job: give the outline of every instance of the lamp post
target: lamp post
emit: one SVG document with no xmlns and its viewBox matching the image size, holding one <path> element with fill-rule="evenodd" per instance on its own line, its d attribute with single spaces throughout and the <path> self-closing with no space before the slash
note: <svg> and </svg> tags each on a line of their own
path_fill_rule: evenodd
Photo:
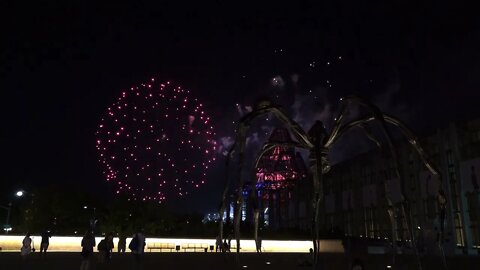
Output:
<svg viewBox="0 0 480 270">
<path fill-rule="evenodd" d="M 8 206 L 0 206 L 0 208 L 7 210 L 6 222 L 3 229 L 4 229 L 6 234 L 11 230 L 11 226 L 9 225 L 11 209 L 12 204 L 13 203 L 9 202 Z"/>
<path fill-rule="evenodd" d="M 93 214 L 92 218 L 91 218 L 89 223 L 90 227 L 90 231 L 91 229 L 92 233 L 94 233 L 97 221 L 96 218 L 96 207 L 93 207 L 93 211 L 92 214 Z M 88 209 L 88 206 L 86 205 L 82 207 L 84 208 L 82 209 Z"/>
<path fill-rule="evenodd" d="M 1 208 L 7 211 L 6 221 L 3 228 L 6 234 L 8 234 L 11 229 L 12 229 L 9 223 L 10 223 L 10 218 L 12 206 L 12 202 L 10 201 L 8 204 L 8 206 L 1 206 L 0 204 L 0 208 Z M 17 190 L 19 191 L 15 192 L 15 196 L 18 198 L 22 197 L 24 195 L 24 191 L 22 190 Z"/>
<path fill-rule="evenodd" d="M 25 210 L 24 216 L 24 223 L 25 229 L 28 231 L 30 228 L 31 230 L 30 226 L 33 219 L 33 210 L 34 198 L 34 194 L 30 192 L 28 192 L 22 189 L 19 190 L 15 192 L 15 196 L 18 198 L 23 198 L 27 196 L 28 195 L 30 200 L 29 201 L 28 203 L 29 205 L 27 210 Z"/>
</svg>

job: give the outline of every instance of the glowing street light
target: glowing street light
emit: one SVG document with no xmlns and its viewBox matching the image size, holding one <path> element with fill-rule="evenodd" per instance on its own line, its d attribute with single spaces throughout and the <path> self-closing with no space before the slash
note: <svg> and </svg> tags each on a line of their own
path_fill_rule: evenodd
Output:
<svg viewBox="0 0 480 270">
<path fill-rule="evenodd" d="M 7 212 L 6 222 L 3 227 L 3 229 L 7 235 L 12 229 L 12 228 L 10 224 L 10 218 L 12 207 L 12 202 L 10 201 L 8 205 L 9 206 L 1 206 L 0 204 L 0 208 L 5 209 Z M 24 196 L 25 192 L 22 190 L 17 190 L 19 191 L 15 192 L 15 196 L 19 198 Z"/>
<path fill-rule="evenodd" d="M 11 231 L 11 226 L 9 225 L 11 209 L 12 204 L 13 203 L 9 202 L 8 206 L 1 206 L 0 204 L 0 208 L 7 210 L 8 213 L 6 219 L 6 223 L 4 224 L 4 228 L 3 228 L 6 234 L 8 234 L 9 231 Z"/>
<path fill-rule="evenodd" d="M 18 189 L 14 194 L 17 199 L 22 200 L 28 199 L 28 209 L 25 210 L 25 215 L 24 224 L 27 229 L 30 227 L 31 220 L 33 220 L 34 216 L 32 211 L 34 202 L 35 195 L 33 192 L 22 190 L 24 189 Z M 30 214 L 30 217 L 26 217 L 29 216 Z"/>
<path fill-rule="evenodd" d="M 89 222 L 90 224 L 90 229 L 93 233 L 95 230 L 96 224 L 98 220 L 96 218 L 96 207 L 94 207 L 90 209 L 93 209 L 92 214 L 93 214 L 92 217 Z M 83 208 L 83 209 L 87 210 L 89 207 L 88 205 L 84 205 Z"/>
</svg>

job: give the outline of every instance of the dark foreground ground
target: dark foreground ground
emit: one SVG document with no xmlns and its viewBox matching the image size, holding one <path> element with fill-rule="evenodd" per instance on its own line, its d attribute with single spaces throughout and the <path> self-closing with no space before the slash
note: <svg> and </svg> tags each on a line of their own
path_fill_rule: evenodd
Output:
<svg viewBox="0 0 480 270">
<path fill-rule="evenodd" d="M 142 265 L 134 265 L 130 254 L 114 254 L 109 264 L 102 264 L 94 259 L 91 270 L 108 269 L 116 270 L 131 269 L 164 269 L 181 270 L 186 269 L 191 270 L 254 269 L 273 269 L 277 270 L 290 269 L 312 269 L 312 266 L 305 266 L 301 264 L 307 260 L 307 254 L 281 253 L 240 254 L 240 262 L 236 263 L 235 254 L 197 253 L 146 253 Z M 44 258 L 40 257 L 38 253 L 32 254 L 26 260 L 22 260 L 19 253 L 0 253 L 0 270 L 21 270 L 25 269 L 32 270 L 54 270 L 59 269 L 64 270 L 79 269 L 81 261 L 80 255 L 76 253 L 50 253 Z M 365 269 L 418 269 L 411 256 L 397 256 L 397 265 L 391 268 L 386 267 L 391 264 L 391 256 L 375 255 L 366 258 Z M 448 258 L 449 269 L 480 269 L 480 257 L 476 256 L 470 257 L 461 256 Z M 346 260 L 343 254 L 322 254 L 322 269 L 348 269 Z M 442 269 L 440 257 L 424 258 L 423 269 Z"/>
</svg>

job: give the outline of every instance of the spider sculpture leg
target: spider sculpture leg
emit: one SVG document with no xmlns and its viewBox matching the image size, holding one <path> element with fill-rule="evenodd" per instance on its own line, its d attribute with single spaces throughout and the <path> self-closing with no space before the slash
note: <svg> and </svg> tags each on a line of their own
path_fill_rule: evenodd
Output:
<svg viewBox="0 0 480 270">
<path fill-rule="evenodd" d="M 323 180 L 324 166 L 328 165 L 323 163 L 326 156 L 326 149 L 323 148 L 324 140 L 327 135 L 324 126 L 320 121 L 316 121 L 312 128 L 310 129 L 309 134 L 310 138 L 314 145 L 314 147 L 311 151 L 311 160 L 314 161 L 313 172 L 313 185 L 314 191 L 313 202 L 312 229 L 313 231 L 312 236 L 312 240 L 314 244 L 314 264 L 315 266 L 319 265 L 320 239 L 319 234 L 319 227 L 320 203 L 323 198 Z"/>
<path fill-rule="evenodd" d="M 222 196 L 222 200 L 219 209 L 220 222 L 219 223 L 219 237 L 223 242 L 224 237 L 223 236 L 224 223 L 223 225 L 224 214 L 227 206 L 227 202 L 228 190 L 230 186 L 231 183 L 229 175 L 229 164 L 230 158 L 226 158 L 226 178 L 224 179 L 227 179 L 225 187 Z M 230 156 L 232 153 L 234 148 L 232 147 L 229 152 L 227 156 Z"/>
<path fill-rule="evenodd" d="M 335 134 L 339 137 L 346 131 L 356 126 L 362 126 L 374 120 L 379 120 L 382 125 L 382 130 L 389 144 L 394 162 L 396 164 L 396 153 L 393 147 L 392 139 L 385 126 L 385 122 L 390 123 L 401 129 L 400 130 L 407 138 L 410 143 L 419 154 L 423 162 L 430 171 L 435 175 L 439 175 L 438 171 L 427 161 L 426 156 L 422 148 L 417 142 L 417 140 L 411 131 L 399 120 L 391 116 L 381 114 L 379 110 L 374 106 L 361 100 L 358 101 L 358 97 L 353 99 L 365 106 L 369 107 L 374 113 L 375 117 L 372 117 L 353 121 L 339 129 L 340 125 L 337 123 Z M 408 200 L 403 200 L 401 208 L 402 213 L 405 218 L 404 223 L 405 221 L 416 255 L 419 269 L 422 268 L 413 232 L 413 224 L 410 214 Z M 404 182 L 402 177 L 399 172 L 398 165 L 395 164 L 396 174 L 402 184 L 402 195 L 405 194 Z M 331 137 L 327 143 L 327 147 L 336 139 Z M 445 269 L 447 265 L 444 263 Z M 441 180 L 439 179 L 441 185 Z M 382 117 L 378 116 L 382 115 Z"/>
<path fill-rule="evenodd" d="M 280 121 L 284 122 L 303 146 L 308 147 L 312 146 L 306 134 L 296 122 L 287 117 L 283 111 L 278 107 L 268 103 L 268 106 L 262 106 L 257 108 L 253 111 L 243 117 L 242 118 L 237 129 L 237 133 L 235 143 L 229 153 L 232 154 L 235 147 L 239 148 L 238 172 L 237 189 L 236 212 L 235 210 L 234 225 L 235 236 L 237 243 L 237 253 L 239 252 L 240 246 L 239 244 L 240 240 L 240 209 L 242 200 L 242 190 L 244 182 L 241 176 L 243 167 L 244 157 L 244 151 L 246 139 L 246 134 L 249 128 L 250 123 L 256 118 L 267 113 L 272 112 Z M 227 178 L 227 185 L 224 191 L 224 195 L 222 199 L 222 204 L 220 208 L 220 216 L 223 217 L 223 213 L 226 206 L 226 196 L 229 186 L 229 181 Z M 223 239 L 223 225 L 220 225 L 220 235 Z M 230 154 L 227 158 L 231 158 Z"/>
<path fill-rule="evenodd" d="M 396 235 L 397 229 L 397 225 L 394 218 L 395 214 L 395 208 L 393 207 L 393 203 L 391 197 L 391 193 L 387 184 L 384 180 L 384 185 L 385 199 L 388 206 L 387 211 L 390 220 L 391 228 L 391 233 L 392 237 Z M 375 143 L 379 149 L 382 156 L 386 156 L 385 150 L 382 143 L 377 139 L 376 139 L 371 130 L 370 126 L 369 126 L 365 123 L 361 123 L 357 125 L 356 126 L 362 129 L 367 137 L 369 139 Z M 392 258 L 392 265 L 393 263 L 394 265 L 395 261 L 396 252 L 394 252 Z M 386 164 L 383 164 L 382 167 L 386 168 Z"/>
<path fill-rule="evenodd" d="M 258 253 L 261 249 L 258 232 L 259 228 L 259 224 L 260 208 L 258 204 L 258 199 L 256 187 L 255 188 L 256 183 L 252 185 L 252 190 L 250 194 L 250 198 L 253 208 L 254 231 L 254 235 L 255 245 Z"/>
<path fill-rule="evenodd" d="M 278 145 L 276 144 L 272 144 L 270 145 L 265 145 L 261 151 L 257 156 L 255 160 L 253 173 L 252 180 L 252 190 L 250 194 L 250 198 L 252 202 L 253 207 L 254 233 L 254 238 L 257 252 L 261 251 L 261 243 L 260 243 L 258 234 L 259 226 L 260 208 L 258 204 L 258 198 L 256 186 L 257 184 L 256 170 L 257 172 L 258 165 L 261 159 L 264 155 L 265 154 L 273 149 Z"/>
<path fill-rule="evenodd" d="M 380 110 L 375 106 L 367 102 L 360 98 L 353 96 L 351 96 L 346 98 L 342 104 L 341 113 L 336 119 L 334 127 L 330 136 L 326 141 L 325 147 L 329 147 L 336 139 L 343 135 L 341 128 L 341 125 L 346 113 L 348 112 L 348 105 L 352 104 L 356 104 L 367 107 L 371 112 L 373 114 L 373 118 L 379 122 L 381 131 L 385 138 L 387 142 L 387 146 L 391 153 L 391 158 L 394 163 L 396 169 L 397 176 L 401 181 L 398 171 L 396 152 L 395 151 L 390 134 L 386 126 L 384 118 Z M 387 209 L 390 219 L 391 226 L 392 230 L 392 245 L 395 254 L 396 252 L 396 235 L 395 210 L 391 198 L 391 191 L 390 191 L 386 181 L 384 181 L 385 196 L 387 199 Z M 401 192 L 402 198 L 404 198 L 403 192 Z M 393 255 L 392 259 L 395 260 L 395 255 Z M 403 208 L 403 203 L 401 207 Z"/>
</svg>

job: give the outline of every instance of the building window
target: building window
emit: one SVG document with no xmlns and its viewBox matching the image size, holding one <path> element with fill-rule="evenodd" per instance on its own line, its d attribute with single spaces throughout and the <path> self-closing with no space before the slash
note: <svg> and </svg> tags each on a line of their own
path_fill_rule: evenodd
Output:
<svg viewBox="0 0 480 270">
<path fill-rule="evenodd" d="M 468 210 L 470 221 L 470 230 L 472 238 L 472 244 L 473 248 L 480 248 L 480 238 L 479 217 L 479 194 L 476 192 L 470 192 L 468 193 L 467 194 Z"/>
<path fill-rule="evenodd" d="M 455 235 L 456 245 L 462 247 L 465 245 L 464 236 L 464 228 L 461 216 L 461 208 L 460 197 L 458 191 L 455 171 L 455 167 L 449 167 L 448 172 L 449 170 L 449 179 L 451 192 L 452 196 L 451 195 L 452 204 L 454 215 Z"/>
<path fill-rule="evenodd" d="M 376 231 L 375 224 L 375 210 L 373 206 L 371 207 L 369 207 L 365 208 L 366 229 L 367 235 L 368 237 L 373 238 L 378 236 L 378 232 Z"/>
<path fill-rule="evenodd" d="M 241 213 L 241 219 L 242 221 L 246 221 L 247 214 L 247 210 L 246 207 L 247 209 L 246 202 L 244 201 L 242 202 Z"/>
<path fill-rule="evenodd" d="M 264 210 L 264 226 L 267 227 L 268 227 L 270 222 L 268 221 L 270 221 L 269 216 L 269 207 L 266 207 Z"/>
<path fill-rule="evenodd" d="M 464 241 L 463 232 L 463 226 L 460 214 L 459 212 L 455 213 L 454 216 L 455 228 L 456 242 L 457 246 L 461 246 L 462 247 L 465 245 Z"/>
</svg>

